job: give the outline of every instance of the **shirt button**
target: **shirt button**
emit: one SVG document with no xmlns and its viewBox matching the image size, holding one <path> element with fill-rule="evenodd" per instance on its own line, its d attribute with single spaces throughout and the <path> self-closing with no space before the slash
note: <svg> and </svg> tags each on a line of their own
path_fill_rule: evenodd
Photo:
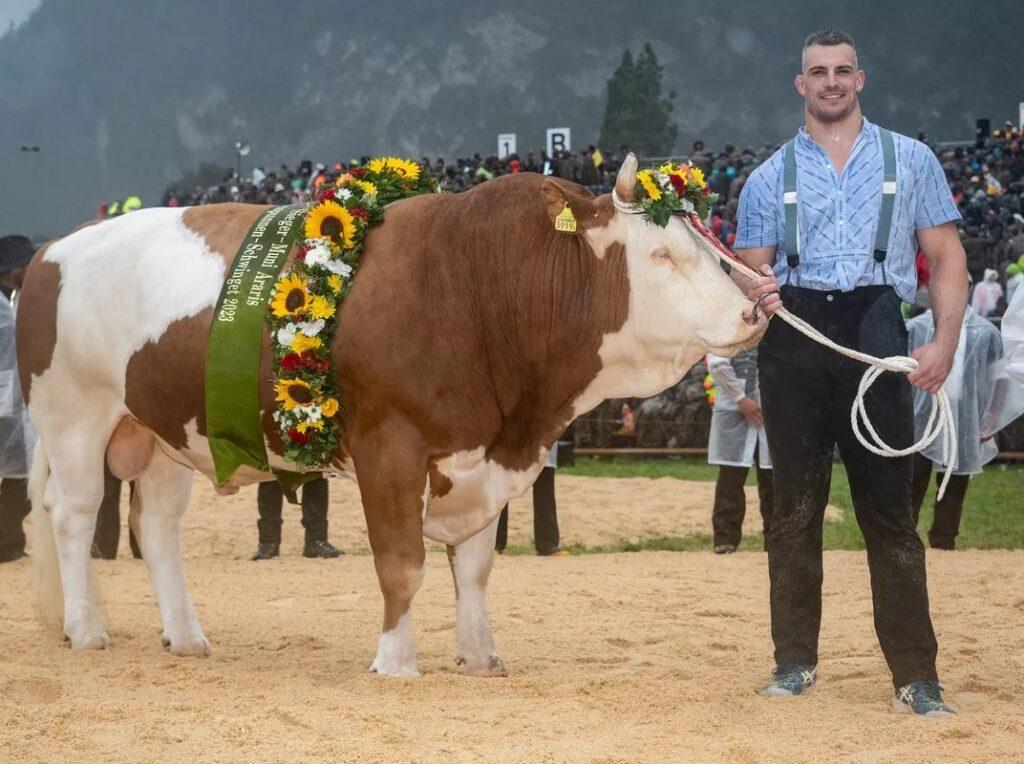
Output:
<svg viewBox="0 0 1024 764">
<path fill-rule="evenodd" d="M 838 196 L 842 196 L 843 194 L 843 193 L 840 189 L 837 193 Z"/>
</svg>

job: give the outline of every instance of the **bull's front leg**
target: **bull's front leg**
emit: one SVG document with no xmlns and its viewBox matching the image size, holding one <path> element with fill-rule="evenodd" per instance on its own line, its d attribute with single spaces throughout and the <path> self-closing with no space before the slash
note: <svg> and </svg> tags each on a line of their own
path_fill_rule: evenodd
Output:
<svg viewBox="0 0 1024 764">
<path fill-rule="evenodd" d="M 457 652 L 456 661 L 462 668 L 463 673 L 472 676 L 505 676 L 507 672 L 496 650 L 486 606 L 486 589 L 493 561 L 498 519 L 496 517 L 488 526 L 471 538 L 456 546 L 446 546 L 455 584 L 457 603 Z"/>
<path fill-rule="evenodd" d="M 369 670 L 384 676 L 410 677 L 419 675 L 411 623 L 411 602 L 423 580 L 425 556 L 423 537 L 423 495 L 426 482 L 426 458 L 413 444 L 419 442 L 418 437 L 400 422 L 388 422 L 353 445 L 352 451 L 375 565 L 384 600 L 384 618 L 376 655 Z"/>
</svg>

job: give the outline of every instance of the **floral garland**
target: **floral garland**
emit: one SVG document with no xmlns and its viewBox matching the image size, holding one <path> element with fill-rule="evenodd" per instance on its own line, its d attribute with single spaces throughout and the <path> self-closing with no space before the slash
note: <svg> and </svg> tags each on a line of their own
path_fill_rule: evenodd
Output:
<svg viewBox="0 0 1024 764">
<path fill-rule="evenodd" d="M 701 220 L 706 218 L 711 206 L 718 201 L 718 195 L 709 190 L 702 171 L 690 163 L 681 163 L 675 166 L 670 162 L 662 165 L 656 169 L 647 169 L 637 172 L 637 180 L 635 188 L 635 198 L 651 221 L 663 227 L 667 225 L 669 219 L 674 213 L 695 211 Z"/>
<path fill-rule="evenodd" d="M 416 162 L 392 157 L 375 159 L 340 176 L 333 187 L 328 187 L 306 208 L 303 239 L 291 267 L 277 281 L 270 300 L 267 321 L 274 349 L 273 375 L 276 406 L 273 416 L 281 431 L 286 459 L 312 469 L 326 466 L 340 439 L 340 391 L 330 372 L 330 349 L 337 326 L 338 309 L 351 288 L 368 231 L 383 222 L 385 205 L 399 199 L 440 190 Z"/>
</svg>

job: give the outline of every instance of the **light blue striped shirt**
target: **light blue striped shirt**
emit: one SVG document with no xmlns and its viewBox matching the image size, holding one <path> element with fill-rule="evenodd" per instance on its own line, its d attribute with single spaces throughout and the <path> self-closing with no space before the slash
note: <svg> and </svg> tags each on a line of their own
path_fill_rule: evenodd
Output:
<svg viewBox="0 0 1024 764">
<path fill-rule="evenodd" d="M 795 139 L 797 174 L 800 263 L 793 273 L 786 263 L 783 164 L 782 148 L 752 173 L 741 191 L 735 249 L 778 246 L 774 271 L 779 282 L 814 289 L 848 291 L 860 286 L 890 284 L 904 301 L 912 303 L 917 285 L 915 262 L 918 247 L 916 231 L 961 219 L 939 161 L 925 144 L 894 132 L 897 161 L 897 185 L 887 257 L 883 267 L 874 261 L 873 254 L 881 203 L 883 171 L 882 149 L 877 127 L 864 118 L 862 130 L 855 141 L 842 174 L 838 176 L 827 152 L 801 128 Z"/>
</svg>

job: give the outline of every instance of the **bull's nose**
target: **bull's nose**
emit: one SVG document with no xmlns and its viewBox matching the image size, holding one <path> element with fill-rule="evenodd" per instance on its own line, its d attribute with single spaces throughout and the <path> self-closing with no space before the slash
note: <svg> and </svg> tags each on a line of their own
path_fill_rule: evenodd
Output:
<svg viewBox="0 0 1024 764">
<path fill-rule="evenodd" d="M 742 313 L 742 318 L 745 324 L 749 326 L 756 326 L 760 320 L 760 313 L 752 302 L 750 305 L 745 308 Z"/>
</svg>

